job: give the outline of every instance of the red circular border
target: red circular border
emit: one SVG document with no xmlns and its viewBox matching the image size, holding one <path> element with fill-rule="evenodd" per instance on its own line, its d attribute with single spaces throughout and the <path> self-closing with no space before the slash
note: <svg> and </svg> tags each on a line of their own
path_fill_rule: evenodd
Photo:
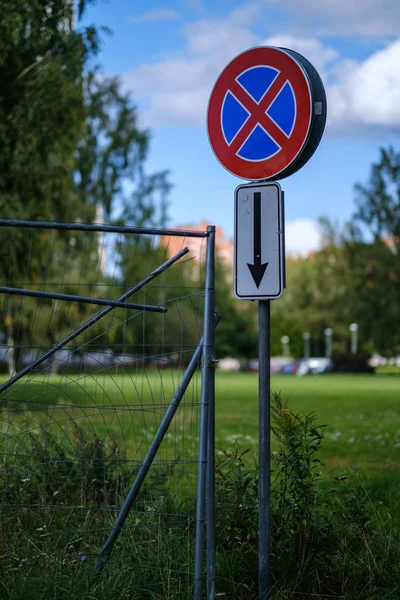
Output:
<svg viewBox="0 0 400 600">
<path fill-rule="evenodd" d="M 311 91 L 307 76 L 299 63 L 282 49 L 270 47 L 258 47 L 246 51 L 234 58 L 221 73 L 211 93 L 208 107 L 207 124 L 209 140 L 212 148 L 217 158 L 226 169 L 235 175 L 244 179 L 255 180 L 268 179 L 276 176 L 292 164 L 303 148 L 307 141 L 311 126 L 312 110 Z M 263 161 L 251 162 L 232 154 L 223 134 L 221 122 L 221 115 L 223 102 L 231 82 L 247 69 L 260 65 L 270 66 L 282 72 L 286 76 L 292 87 L 296 98 L 296 118 L 293 131 L 286 145 L 272 157 Z"/>
</svg>

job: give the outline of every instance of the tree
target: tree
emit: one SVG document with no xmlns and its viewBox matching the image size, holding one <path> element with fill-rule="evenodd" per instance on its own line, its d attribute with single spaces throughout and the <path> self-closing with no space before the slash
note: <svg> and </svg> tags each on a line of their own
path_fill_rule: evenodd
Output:
<svg viewBox="0 0 400 600">
<path fill-rule="evenodd" d="M 129 95 L 123 91 L 117 78 L 101 77 L 98 68 L 90 70 L 90 61 L 96 54 L 100 40 L 100 32 L 94 27 L 79 28 L 79 19 L 85 8 L 92 0 L 17 0 L 3 4 L 0 18 L 3 26 L 0 45 L 0 208 L 2 217 L 44 220 L 94 222 L 97 204 L 103 206 L 108 219 L 115 218 L 140 225 L 166 221 L 166 198 L 170 188 L 166 172 L 147 175 L 143 166 L 148 152 L 149 132 L 138 127 L 136 108 Z M 80 272 L 81 293 L 94 292 L 97 256 L 97 245 L 94 239 L 92 251 L 85 245 L 86 259 L 80 266 L 79 239 L 75 248 L 71 248 L 68 237 L 61 233 L 53 235 L 52 265 L 45 269 L 49 235 L 45 234 L 32 246 L 32 238 L 23 231 L 16 232 L 13 238 L 13 256 L 10 257 L 9 232 L 0 230 L 0 280 L 15 288 L 18 281 L 43 281 L 45 272 L 49 279 L 67 260 L 71 272 Z M 25 310 L 22 315 L 20 299 L 11 296 L 3 306 L 4 327 L 10 348 L 29 342 L 34 335 L 32 328 L 32 314 L 43 332 L 43 341 L 54 343 L 71 313 L 69 305 L 64 303 L 44 302 L 40 317 L 33 299 L 24 303 Z M 10 351 L 10 373 L 15 369 L 15 356 Z M 56 291 L 68 293 L 67 286 L 61 285 Z M 28 278 L 26 264 L 28 255 L 30 259 Z M 101 273 L 105 282 L 108 275 Z M 82 312 L 90 313 L 88 306 Z"/>
<path fill-rule="evenodd" d="M 367 185 L 358 184 L 355 186 L 358 209 L 353 216 L 356 221 L 366 228 L 373 235 L 374 239 L 387 239 L 387 243 L 394 249 L 400 250 L 400 152 L 396 152 L 392 147 L 380 150 L 380 160 L 372 165 L 370 179 Z"/>
<path fill-rule="evenodd" d="M 0 79 L 2 83 L 0 94 L 0 208 L 3 217 L 54 219 L 74 218 L 76 201 L 72 193 L 71 173 L 75 159 L 75 149 L 84 129 L 85 113 L 83 86 L 84 69 L 89 59 L 97 51 L 99 40 L 98 33 L 92 26 L 78 32 L 74 27 L 74 3 L 70 0 L 28 0 L 16 0 L 2 5 L 1 18 L 3 25 L 0 46 Z M 80 1 L 80 11 L 84 9 L 85 3 Z"/>
<path fill-rule="evenodd" d="M 256 303 L 248 302 L 244 302 L 236 299 L 233 295 L 231 280 L 231 270 L 227 268 L 217 253 L 215 267 L 215 283 L 216 289 L 215 304 L 216 312 L 221 314 L 221 319 L 216 329 L 215 336 L 216 352 L 217 358 L 231 357 L 247 359 L 253 358 L 257 356 L 257 322 Z"/>
<path fill-rule="evenodd" d="M 356 283 L 354 287 L 357 299 L 355 306 L 356 318 L 373 342 L 374 349 L 386 355 L 398 353 L 400 348 L 399 308 L 400 304 L 400 263 L 399 259 L 400 245 L 400 153 L 390 147 L 386 150 L 381 148 L 379 161 L 372 165 L 370 179 L 367 185 L 356 184 L 357 210 L 354 215 L 355 225 L 350 230 L 349 240 L 346 245 L 349 264 Z"/>
<path fill-rule="evenodd" d="M 330 243 L 307 257 L 289 258 L 287 262 L 287 287 L 278 303 L 272 304 L 272 347 L 273 353 L 281 354 L 281 335 L 288 335 L 291 341 L 290 346 L 291 354 L 295 357 L 301 357 L 303 353 L 303 340 L 302 333 L 308 331 L 311 335 L 312 351 L 314 355 L 323 355 L 325 350 L 324 329 L 328 327 L 334 329 L 335 349 L 342 350 L 348 336 L 347 331 L 349 321 L 346 299 L 346 266 L 342 247 Z"/>
<path fill-rule="evenodd" d="M 368 342 L 369 351 L 377 351 L 386 356 L 396 354 L 400 346 L 400 325 L 399 311 L 400 295 L 399 290 L 400 280 L 399 257 L 383 240 L 377 239 L 372 244 L 354 240 L 346 243 L 344 248 L 351 275 L 351 280 L 347 290 L 348 302 L 351 306 L 352 320 L 358 323 L 360 335 Z"/>
<path fill-rule="evenodd" d="M 99 204 L 103 207 L 107 220 L 116 220 L 133 223 L 138 226 L 164 223 L 166 219 L 166 197 L 171 187 L 168 181 L 168 171 L 147 175 L 145 171 L 145 162 L 148 154 L 150 137 L 149 131 L 139 127 L 137 109 L 129 93 L 122 90 L 121 83 L 117 77 L 106 77 L 96 68 L 84 77 L 85 117 L 85 128 L 77 146 L 74 174 L 75 189 L 81 204 Z M 158 204 L 154 198 L 157 193 L 161 197 Z"/>
<path fill-rule="evenodd" d="M 79 31 L 74 27 L 75 3 L 70 0 L 17 0 L 2 4 L 1 13 L 2 30 L 0 49 L 0 210 L 3 218 L 46 219 L 62 220 L 93 217 L 93 207 L 88 213 L 81 210 L 73 190 L 71 174 L 74 166 L 76 146 L 83 132 L 85 121 L 85 109 L 83 89 L 84 70 L 89 58 L 96 53 L 99 41 L 98 32 L 92 26 Z M 0 267 L 1 279 L 11 285 L 24 279 L 27 258 L 30 254 L 29 239 L 25 231 L 15 232 L 13 245 L 14 255 L 9 257 L 10 249 L 7 240 L 9 232 L 0 232 Z M 15 318 L 19 313 L 20 299 L 10 298 L 5 306 L 4 319 L 9 344 L 12 349 L 17 339 L 30 329 L 29 300 L 26 304 L 25 318 L 16 323 Z M 40 281 L 42 264 L 46 257 L 41 254 L 44 244 L 35 248 L 34 259 L 30 265 L 30 275 Z M 79 1 L 78 17 L 88 2 Z M 13 351 L 9 368 L 13 372 Z"/>
</svg>

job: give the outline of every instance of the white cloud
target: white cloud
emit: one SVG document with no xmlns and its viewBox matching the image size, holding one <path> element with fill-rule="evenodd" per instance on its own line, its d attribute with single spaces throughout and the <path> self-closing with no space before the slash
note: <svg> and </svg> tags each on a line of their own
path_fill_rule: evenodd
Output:
<svg viewBox="0 0 400 600">
<path fill-rule="evenodd" d="M 269 37 L 260 44 L 264 45 L 288 48 L 297 52 L 307 58 L 318 71 L 323 80 L 328 80 L 327 69 L 335 59 L 339 58 L 339 53 L 334 49 L 324 45 L 322 42 L 314 38 L 299 37 L 286 34 Z"/>
<path fill-rule="evenodd" d="M 400 39 L 381 50 L 373 54 L 363 62 L 343 61 L 338 79 L 329 89 L 329 117 L 331 125 L 337 125 L 343 127 L 363 126 L 370 127 L 385 127 L 400 128 Z"/>
<path fill-rule="evenodd" d="M 181 16 L 176 10 L 167 8 L 158 8 L 139 15 L 133 16 L 130 19 L 131 22 L 149 22 L 178 20 Z"/>
<path fill-rule="evenodd" d="M 189 124 L 200 125 L 204 123 L 206 110 L 211 89 L 220 72 L 235 55 L 258 42 L 258 38 L 249 27 L 257 17 L 259 8 L 254 4 L 248 4 L 246 10 L 242 8 L 235 9 L 228 18 L 217 18 L 200 20 L 184 27 L 183 32 L 186 42 L 184 50 L 178 55 L 171 56 L 157 63 L 149 63 L 129 72 L 122 78 L 126 87 L 133 91 L 137 98 L 148 100 L 150 107 L 145 117 L 146 124 L 152 126 L 166 124 Z"/>
<path fill-rule="evenodd" d="M 352 132 L 362 135 L 365 131 L 400 128 L 400 38 L 387 44 L 385 48 L 371 54 L 366 60 L 358 62 L 341 57 L 336 50 L 315 38 L 285 34 L 277 35 L 261 40 L 251 29 L 259 17 L 259 5 L 252 3 L 235 9 L 227 17 L 202 19 L 184 26 L 182 32 L 185 43 L 182 51 L 165 57 L 157 62 L 144 64 L 123 76 L 124 83 L 142 105 L 141 113 L 147 126 L 173 125 L 178 124 L 204 126 L 208 101 L 213 86 L 219 74 L 232 58 L 245 49 L 260 44 L 293 48 L 308 58 L 320 73 L 326 88 L 328 100 L 328 130 L 332 133 Z M 342 0 L 325 4 L 327 12 L 337 10 Z M 314 0 L 305 0 L 306 10 L 313 6 Z M 366 11 L 372 10 L 370 0 L 366 0 Z M 381 0 L 385 4 L 392 0 Z"/>
<path fill-rule="evenodd" d="M 293 17 L 294 21 L 290 28 L 294 32 L 300 32 L 315 35 L 315 30 L 320 35 L 358 36 L 379 37 L 399 35 L 400 11 L 400 0 L 349 0 L 295 0 L 265 0 L 268 7 L 277 8 Z"/>
<path fill-rule="evenodd" d="M 319 227 L 316 222 L 306 219 L 299 219 L 292 221 L 288 221 L 285 225 L 285 231 L 286 253 L 288 255 L 304 256 L 313 251 L 318 250 L 321 246 L 321 235 Z"/>
</svg>

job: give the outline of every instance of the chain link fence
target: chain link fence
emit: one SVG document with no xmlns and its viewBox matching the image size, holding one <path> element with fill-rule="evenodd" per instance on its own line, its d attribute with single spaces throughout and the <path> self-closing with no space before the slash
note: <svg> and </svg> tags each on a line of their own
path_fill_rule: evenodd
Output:
<svg viewBox="0 0 400 600">
<path fill-rule="evenodd" d="M 208 515 L 213 513 L 213 439 L 207 436 L 213 417 L 212 397 L 214 230 L 198 232 L 92 225 L 9 221 L 0 221 L 0 518 L 0 596 L 10 600 L 82 598 L 179 599 L 203 596 L 204 527 L 207 520 L 208 558 L 213 575 L 213 522 L 206 519 L 206 489 L 208 481 Z"/>
</svg>

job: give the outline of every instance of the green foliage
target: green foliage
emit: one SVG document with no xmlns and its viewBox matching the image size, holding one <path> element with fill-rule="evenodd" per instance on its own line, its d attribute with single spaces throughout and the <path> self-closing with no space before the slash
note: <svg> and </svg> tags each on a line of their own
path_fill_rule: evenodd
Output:
<svg viewBox="0 0 400 600">
<path fill-rule="evenodd" d="M 3 455 L 0 464 L 0 553 L 7 559 L 0 562 L 1 597 L 10 600 L 52 597 L 56 598 L 73 597 L 87 599 L 105 600 L 115 595 L 126 600 L 153 600 L 160 597 L 187 600 L 189 586 L 186 572 L 193 563 L 193 526 L 191 517 L 183 518 L 181 505 L 168 488 L 168 483 L 175 470 L 174 463 L 154 465 L 146 479 L 108 564 L 100 577 L 93 577 L 94 565 L 100 555 L 104 542 L 104 535 L 111 531 L 116 515 L 125 499 L 139 468 L 137 461 L 129 461 L 123 445 L 113 436 L 102 438 L 85 430 L 72 421 L 70 430 L 65 432 L 61 439 L 42 428 L 38 436 L 26 432 L 25 453 Z M 183 563 L 184 569 L 176 568 Z"/>
<path fill-rule="evenodd" d="M 233 450 L 220 451 L 220 458 L 216 466 L 216 503 L 217 561 L 216 568 L 218 580 L 217 591 L 226 592 L 236 598 L 252 598 L 256 588 L 258 557 L 257 553 L 258 537 L 258 471 L 256 459 L 252 468 L 244 461 L 248 450 L 241 453 L 236 445 Z"/>
<path fill-rule="evenodd" d="M 218 358 L 223 358 L 229 356 L 239 358 L 253 358 L 257 356 L 257 303 L 241 302 L 234 298 L 232 289 L 231 276 L 231 271 L 226 268 L 217 253 L 216 260 L 215 277 L 216 295 L 215 299 L 216 311 L 221 315 L 221 319 L 216 330 L 215 335 L 216 354 Z"/>
<path fill-rule="evenodd" d="M 380 150 L 380 160 L 372 165 L 370 179 L 367 185 L 356 184 L 357 209 L 353 216 L 354 222 L 349 229 L 349 234 L 345 244 L 346 255 L 353 279 L 352 296 L 356 298 L 353 313 L 366 337 L 372 341 L 375 350 L 389 356 L 397 354 L 400 346 L 400 334 L 397 327 L 392 326 L 398 319 L 398 308 L 400 300 L 400 264 L 398 258 L 400 247 L 400 153 L 390 147 Z"/>
<path fill-rule="evenodd" d="M 139 464 L 129 460 L 121 443 L 111 436 L 104 439 L 89 434 L 73 423 L 67 452 L 58 439 L 44 431 L 40 436 L 27 435 L 26 455 L 0 461 L 0 525 L 1 529 L 0 550 L 3 554 L 7 546 L 7 560 L 0 565 L 1 596 L 8 599 L 57 597 L 61 593 L 82 598 L 109 598 L 111 593 L 127 599 L 154 599 L 153 593 L 144 594 L 141 586 L 160 586 L 159 565 L 163 573 L 168 572 L 169 582 L 165 590 L 165 597 L 169 597 L 168 586 L 178 598 L 187 598 L 187 577 L 174 572 L 178 560 L 187 565 L 193 562 L 190 518 L 173 521 L 170 512 L 179 513 L 180 507 L 168 488 L 168 482 L 174 472 L 175 464 L 154 465 L 146 479 L 104 574 L 98 579 L 93 579 L 93 570 L 104 543 L 104 535 L 109 533 L 138 471 Z M 134 567 L 139 564 L 145 565 L 141 570 Z M 130 595 L 125 595 L 128 584 Z"/>
<path fill-rule="evenodd" d="M 315 414 L 306 415 L 292 412 L 281 402 L 279 395 L 275 395 L 273 427 L 280 449 L 274 456 L 275 469 L 272 480 L 272 600 L 282 600 L 292 595 L 304 599 L 312 596 L 321 599 L 325 597 L 372 600 L 397 598 L 400 591 L 399 584 L 400 535 L 388 516 L 382 519 L 376 515 L 372 502 L 361 484 L 345 476 L 335 478 L 334 486 L 327 490 L 322 485 L 322 464 L 317 456 L 323 440 L 323 426 L 317 425 Z M 240 453 L 237 447 L 225 453 L 217 468 L 217 528 L 218 536 L 217 591 L 248 600 L 257 597 L 258 466 L 250 470 L 244 458 L 247 451 Z"/>
<path fill-rule="evenodd" d="M 142 226 L 166 224 L 167 197 L 171 187 L 167 171 L 148 175 L 144 167 L 149 145 L 149 132 L 139 126 L 136 106 L 117 78 L 104 77 L 92 61 L 99 49 L 101 29 L 81 27 L 79 20 L 91 0 L 18 0 L 3 4 L 1 13 L 2 29 L 0 48 L 0 207 L 2 218 L 93 222 L 97 216 L 96 207 L 102 206 L 107 218 Z M 0 234 L 0 281 L 14 287 L 34 284 L 36 290 L 52 281 L 58 282 L 66 264 L 72 281 L 75 275 L 81 295 L 96 295 L 97 285 L 108 278 L 98 270 L 98 243 L 94 234 L 86 246 L 81 243 L 84 236 L 78 233 L 74 236 L 75 247 L 69 247 L 70 237 L 62 232 L 42 232 L 34 238 L 25 230 L 2 230 Z M 11 349 L 7 356 L 10 375 L 19 367 L 18 346 L 54 344 L 68 325 L 70 317 L 86 317 L 93 313 L 90 306 L 72 306 L 65 303 L 27 299 L 21 306 L 21 297 L 6 298 L 2 308 L 4 317 L 3 336 Z M 61 293 L 77 293 L 77 287 L 61 284 L 54 291 Z M 152 248 L 146 250 L 147 254 L 136 256 L 145 265 Z M 127 273 L 122 272 L 122 280 L 128 279 Z M 37 344 L 39 328 L 41 340 Z"/>
<path fill-rule="evenodd" d="M 74 25 L 75 2 L 69 0 L 29 1 L 17 0 L 2 4 L 1 19 L 3 25 L 0 46 L 0 78 L 2 82 L 0 93 L 0 208 L 2 217 L 39 220 L 81 220 L 92 221 L 95 213 L 94 206 L 83 205 L 74 191 L 72 178 L 77 144 L 84 132 L 85 118 L 85 101 L 83 87 L 84 72 L 90 60 L 98 51 L 99 37 L 96 29 L 89 27 L 79 30 Z M 14 287 L 24 287 L 16 283 L 29 281 L 38 283 L 45 278 L 49 235 L 44 234 L 32 248 L 32 240 L 25 230 L 14 231 L 10 244 L 10 231 L 2 230 L 0 234 L 0 246 L 1 280 Z M 24 313 L 21 318 L 21 298 L 12 298 L 4 303 L 4 326 L 7 342 L 11 347 L 30 343 L 34 334 L 30 329 L 37 313 L 37 301 L 26 301 Z M 69 252 L 61 235 L 54 242 L 52 251 L 60 259 L 54 263 L 62 264 Z M 9 373 L 14 371 L 18 355 L 9 351 Z M 54 309 L 51 305 L 43 311 L 44 318 Z M 80 1 L 80 13 L 88 2 Z"/>
<path fill-rule="evenodd" d="M 167 197 L 171 187 L 167 171 L 146 175 L 144 165 L 149 150 L 149 131 L 139 127 L 137 110 L 130 93 L 123 91 L 120 81 L 117 77 L 106 77 L 97 68 L 86 74 L 83 80 L 83 90 L 85 102 L 85 120 L 84 131 L 77 145 L 75 166 L 73 175 L 76 193 L 82 204 L 100 204 L 104 209 L 108 220 L 116 217 L 140 226 L 162 224 L 166 219 Z M 127 195 L 124 189 L 133 186 L 135 191 Z M 119 206 L 115 206 L 117 198 Z"/>
<path fill-rule="evenodd" d="M 330 243 L 308 257 L 288 259 L 287 270 L 287 288 L 279 302 L 272 304 L 272 354 L 282 354 L 280 339 L 282 335 L 290 335 L 290 353 L 295 357 L 303 357 L 303 332 L 308 331 L 311 335 L 311 356 L 324 356 L 325 352 L 324 330 L 328 327 L 333 328 L 333 348 L 335 352 L 344 352 L 349 349 L 350 339 L 348 327 L 355 318 L 353 312 L 353 304 L 349 302 L 349 290 L 354 288 L 343 247 Z M 360 341 L 363 342 L 363 332 L 360 331 Z"/>
<path fill-rule="evenodd" d="M 357 240 L 346 243 L 344 250 L 352 278 L 350 290 L 352 298 L 356 299 L 352 307 L 352 319 L 359 324 L 359 329 L 365 339 L 370 340 L 369 344 L 370 348 L 386 356 L 397 355 L 400 344 L 400 333 L 398 328 L 392 325 L 398 321 L 398 308 L 400 300 L 399 286 L 400 276 L 400 266 L 397 252 L 380 238 L 372 243 L 367 243 Z"/>
<path fill-rule="evenodd" d="M 282 404 L 279 394 L 274 394 L 275 406 L 273 424 L 273 431 L 279 443 L 280 449 L 275 458 L 276 468 L 276 478 L 274 498 L 274 505 L 278 518 L 276 535 L 278 544 L 277 553 L 281 550 L 286 556 L 286 564 L 291 563 L 293 572 L 302 572 L 309 550 L 309 545 L 313 535 L 312 531 L 317 501 L 317 485 L 320 480 L 322 464 L 317 454 L 323 439 L 322 426 L 316 426 L 316 417 L 313 413 L 306 415 L 290 411 Z"/>
<path fill-rule="evenodd" d="M 358 184 L 356 188 L 358 209 L 354 216 L 359 222 L 367 226 L 376 238 L 380 239 L 386 236 L 390 236 L 390 242 L 400 249 L 400 152 L 396 152 L 392 146 L 387 149 L 381 148 L 379 162 L 372 164 L 370 179 L 368 186 Z"/>
<path fill-rule="evenodd" d="M 171 600 L 191 598 L 187 576 L 175 572 L 166 574 L 166 568 L 175 569 L 178 556 L 183 571 L 191 571 L 193 564 L 194 523 L 189 519 L 170 529 L 171 515 L 186 512 L 170 491 L 170 478 L 180 476 L 173 466 L 155 471 L 148 481 L 130 522 L 112 556 L 112 563 L 99 579 L 90 578 L 102 545 L 104 526 L 109 532 L 113 521 L 101 507 L 120 506 L 137 468 L 130 470 L 132 479 L 126 482 L 125 450 L 114 438 L 97 436 L 73 424 L 59 437 L 43 434 L 33 439 L 26 433 L 26 447 L 15 445 L 15 454 L 0 465 L 0 478 L 9 481 L 2 489 L 9 504 L 36 504 L 32 509 L 11 510 L 2 502 L 2 553 L 7 539 L 7 561 L 0 566 L 0 577 L 8 598 L 55 597 L 61 593 L 102 600 L 113 595 L 136 600 L 163 597 Z M 396 600 L 399 596 L 400 537 L 395 513 L 390 517 L 384 504 L 396 483 L 391 475 L 374 476 L 372 471 L 363 479 L 349 469 L 331 476 L 318 461 L 333 429 L 319 426 L 314 415 L 290 410 L 275 396 L 272 424 L 274 430 L 272 472 L 272 600 L 294 597 L 306 600 L 311 596 L 320 600 L 331 597 L 349 600 Z M 217 533 L 218 537 L 217 592 L 229 598 L 248 600 L 257 599 L 258 467 L 247 451 L 237 448 L 221 451 L 217 469 Z M 302 404 L 312 409 L 307 401 L 314 393 L 320 404 L 333 405 L 339 420 L 349 421 L 349 411 L 357 410 L 349 399 L 353 395 L 359 398 L 363 383 L 368 391 L 360 401 L 366 416 L 371 396 L 375 399 L 370 411 L 381 424 L 385 410 L 389 411 L 389 388 L 393 393 L 392 411 L 396 410 L 396 377 L 382 378 L 383 396 L 376 398 L 376 378 L 327 376 L 319 378 L 281 378 L 275 382 L 293 390 L 303 386 Z M 252 375 L 229 376 L 232 395 L 236 390 L 251 396 Z M 341 394 L 346 396 L 341 408 L 339 396 L 325 397 L 321 391 L 337 387 L 341 381 Z M 225 391 L 221 402 L 231 415 L 239 412 Z M 163 591 L 154 592 L 161 571 L 165 575 Z M 377 448 L 372 447 L 370 457 L 376 473 Z M 63 508 L 41 510 L 40 504 L 44 499 L 48 508 L 56 503 Z M 159 514 L 147 509 L 155 504 L 162 506 Z M 137 569 L 136 564 L 157 565 L 151 569 Z M 72 505 L 87 506 L 85 510 L 66 508 Z M 77 395 L 75 400 L 84 406 L 84 396 Z M 245 381 L 245 392 L 240 389 L 239 378 Z M 342 444 L 345 454 L 351 446 Z M 242 414 L 240 420 L 243 427 L 246 420 Z M 109 380 L 111 390 L 116 382 Z M 91 426 L 96 431 L 94 419 Z"/>
<path fill-rule="evenodd" d="M 400 345 L 399 328 L 392 325 L 398 321 L 398 308 L 400 301 L 400 263 L 398 256 L 400 249 L 400 153 L 391 147 L 381 150 L 379 160 L 372 165 L 369 182 L 365 185 L 357 184 L 355 188 L 357 207 L 352 220 L 342 229 L 325 217 L 320 220 L 323 242 L 321 249 L 303 258 L 287 259 L 287 288 L 278 303 L 272 303 L 272 354 L 281 354 L 281 335 L 289 335 L 291 354 L 300 358 L 303 354 L 302 332 L 307 331 L 311 333 L 312 355 L 324 355 L 325 347 L 323 331 L 328 327 L 333 329 L 333 353 L 344 353 L 350 350 L 349 323 L 356 322 L 359 326 L 359 350 L 369 354 L 376 351 L 388 356 L 397 355 Z"/>
<path fill-rule="evenodd" d="M 16 505 L 50 505 L 56 502 L 69 506 L 87 505 L 92 508 L 108 506 L 119 506 L 124 499 L 139 469 L 138 465 L 129 461 L 123 444 L 113 435 L 101 438 L 95 433 L 91 435 L 72 420 L 70 430 L 63 433 L 69 439 L 67 444 L 44 429 L 34 433 L 27 432 L 25 442 L 16 459 L 11 453 L 3 453 L 0 464 L 0 503 Z M 165 488 L 165 484 L 174 471 L 174 464 L 164 467 L 157 467 L 152 470 L 143 487 L 139 504 L 154 501 Z"/>
<path fill-rule="evenodd" d="M 85 115 L 83 89 L 83 72 L 88 60 L 97 51 L 99 40 L 97 32 L 91 27 L 80 31 L 74 29 L 74 3 L 69 0 L 53 0 L 48 2 L 16 0 L 2 5 L 1 19 L 4 24 L 0 49 L 0 77 L 2 82 L 0 98 L 0 206 L 3 217 L 71 220 L 76 218 L 76 200 L 72 193 L 71 172 L 73 168 L 75 148 L 83 131 Z"/>
</svg>

